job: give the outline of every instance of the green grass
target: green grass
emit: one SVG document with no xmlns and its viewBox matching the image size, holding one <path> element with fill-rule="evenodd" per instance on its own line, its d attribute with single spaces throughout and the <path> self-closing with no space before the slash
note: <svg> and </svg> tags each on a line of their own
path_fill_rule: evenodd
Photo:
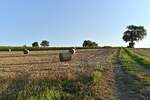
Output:
<svg viewBox="0 0 150 100">
<path fill-rule="evenodd" d="M 131 58 L 136 62 L 146 68 L 150 68 L 150 59 L 147 58 L 137 54 L 132 51 L 132 48 L 131 50 L 130 49 L 126 50 L 126 51 Z"/>
<path fill-rule="evenodd" d="M 150 77 L 147 77 L 144 72 L 143 69 L 144 68 L 148 68 L 150 67 L 150 63 L 149 60 L 145 59 L 142 57 L 132 52 L 131 50 L 127 49 L 122 49 L 120 52 L 120 59 L 123 66 L 123 70 L 126 72 L 136 76 L 139 78 L 144 78 L 145 76 L 145 79 L 150 80 Z M 138 65 L 140 66 L 142 67 L 138 67 Z"/>
<path fill-rule="evenodd" d="M 99 71 L 97 70 L 93 72 L 93 76 L 91 77 L 93 77 L 93 81 L 96 83 L 99 83 L 101 81 L 102 77 L 102 73 Z"/>
<path fill-rule="evenodd" d="M 142 67 L 146 67 L 147 69 L 149 65 L 150 67 L 149 61 L 131 51 L 131 50 L 123 48 L 122 48 L 120 52 L 120 56 L 119 56 L 122 66 L 123 71 L 124 71 L 126 76 L 125 77 L 122 81 L 126 82 L 127 88 L 129 88 L 130 91 L 133 91 L 139 93 L 140 96 L 141 94 L 141 100 L 142 98 L 142 97 L 147 98 L 147 97 L 150 98 L 150 96 L 144 93 L 148 93 L 150 90 L 149 86 L 150 84 L 150 75 L 149 75 L 144 72 Z M 149 89 L 147 90 L 143 89 L 145 88 Z M 140 65 L 141 67 L 137 66 Z"/>
</svg>

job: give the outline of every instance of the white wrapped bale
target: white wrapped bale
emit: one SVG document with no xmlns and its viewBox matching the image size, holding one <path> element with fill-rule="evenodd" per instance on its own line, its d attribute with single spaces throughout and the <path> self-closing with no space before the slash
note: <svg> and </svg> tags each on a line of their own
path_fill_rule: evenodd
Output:
<svg viewBox="0 0 150 100">
<path fill-rule="evenodd" d="M 59 53 L 59 58 L 61 62 L 66 61 L 70 61 L 72 58 L 72 54 L 69 52 L 61 52 L 63 53 Z"/>
<path fill-rule="evenodd" d="M 76 49 L 71 49 L 68 51 L 72 54 L 75 54 L 76 53 Z"/>
<path fill-rule="evenodd" d="M 10 52 L 13 50 L 9 49 L 9 53 Z"/>
<path fill-rule="evenodd" d="M 24 49 L 24 54 L 29 54 L 30 51 L 28 49 Z"/>
</svg>

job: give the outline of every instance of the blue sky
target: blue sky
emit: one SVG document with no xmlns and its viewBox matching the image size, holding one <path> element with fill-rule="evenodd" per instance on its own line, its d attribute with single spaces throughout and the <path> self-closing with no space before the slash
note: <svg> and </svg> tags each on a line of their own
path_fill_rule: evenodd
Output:
<svg viewBox="0 0 150 100">
<path fill-rule="evenodd" d="M 41 42 L 43 40 L 49 40 L 51 46 L 81 46 L 83 41 L 86 39 L 89 39 L 97 42 L 101 46 L 105 45 L 120 46 L 124 46 L 128 45 L 122 40 L 123 31 L 124 32 L 127 25 L 133 24 L 138 25 L 142 25 L 146 28 L 148 33 L 147 38 L 140 42 L 136 44 L 136 47 L 150 47 L 150 35 L 149 31 L 150 27 L 150 12 L 149 14 L 150 8 L 150 0 L 0 0 L 0 45 L 31 45 L 35 41 Z"/>
</svg>

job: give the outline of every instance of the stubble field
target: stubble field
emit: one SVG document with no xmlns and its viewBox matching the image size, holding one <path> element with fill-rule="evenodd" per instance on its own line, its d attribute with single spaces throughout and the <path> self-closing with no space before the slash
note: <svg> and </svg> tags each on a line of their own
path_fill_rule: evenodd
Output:
<svg viewBox="0 0 150 100">
<path fill-rule="evenodd" d="M 150 64 L 149 63 L 150 53 L 149 49 L 141 49 L 107 48 L 103 48 L 99 49 L 95 49 L 77 50 L 77 53 L 73 56 L 71 61 L 67 62 L 59 62 L 59 54 L 60 50 L 38 51 L 31 51 L 29 55 L 24 55 L 23 52 L 0 52 L 0 100 L 149 100 L 149 93 L 150 77 L 148 72 Z M 142 60 L 146 58 L 146 63 Z"/>
</svg>

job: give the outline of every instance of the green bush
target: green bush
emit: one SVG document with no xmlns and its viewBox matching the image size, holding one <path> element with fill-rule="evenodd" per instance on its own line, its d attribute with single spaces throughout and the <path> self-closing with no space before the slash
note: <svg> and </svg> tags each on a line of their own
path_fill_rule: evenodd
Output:
<svg viewBox="0 0 150 100">
<path fill-rule="evenodd" d="M 102 73 L 101 72 L 96 70 L 96 71 L 93 72 L 93 79 L 94 83 L 97 83 L 101 81 L 102 77 Z"/>
<path fill-rule="evenodd" d="M 98 44 L 95 42 L 93 42 L 89 40 L 85 40 L 83 43 L 83 47 L 98 47 Z"/>
<path fill-rule="evenodd" d="M 33 44 L 32 42 L 32 47 L 39 47 L 39 43 L 38 42 L 34 42 Z"/>
</svg>

